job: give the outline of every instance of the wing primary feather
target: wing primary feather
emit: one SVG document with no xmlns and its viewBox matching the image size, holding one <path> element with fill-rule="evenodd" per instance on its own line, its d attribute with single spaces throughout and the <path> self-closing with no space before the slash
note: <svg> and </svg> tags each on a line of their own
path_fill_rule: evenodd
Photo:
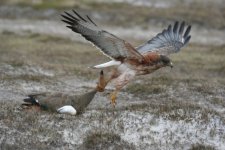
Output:
<svg viewBox="0 0 225 150">
<path fill-rule="evenodd" d="M 77 33 L 79 32 L 76 30 L 77 29 L 71 26 L 65 26 L 67 27 L 73 31 Z"/>
<path fill-rule="evenodd" d="M 77 21 L 79 21 L 79 20 L 67 12 L 65 11 L 63 12 L 73 19 Z"/>
<path fill-rule="evenodd" d="M 178 21 L 176 21 L 173 28 L 173 32 L 174 38 L 175 40 L 179 40 L 178 32 L 178 28 L 179 24 Z"/>
<path fill-rule="evenodd" d="M 93 44 L 101 50 L 104 54 L 113 59 L 120 61 L 122 61 L 126 59 L 131 59 L 137 61 L 143 60 L 143 56 L 132 46 L 128 43 L 114 35 L 97 27 L 95 26 L 97 26 L 92 19 L 88 16 L 82 16 L 79 14 L 74 10 L 72 10 L 72 13 L 64 13 L 61 15 L 63 20 L 62 21 L 66 23 L 68 28 L 84 37 L 85 39 Z"/>
<path fill-rule="evenodd" d="M 168 35 L 168 30 L 164 29 L 163 34 L 168 41 L 170 38 L 169 33 Z"/>
<path fill-rule="evenodd" d="M 182 36 L 184 30 L 185 22 L 183 21 L 180 26 L 179 33 L 180 36 Z"/>
<path fill-rule="evenodd" d="M 189 36 L 185 38 L 184 42 L 184 46 L 186 44 L 190 41 L 191 37 L 190 34 Z"/>
<path fill-rule="evenodd" d="M 190 24 L 187 28 L 183 37 L 185 38 L 189 35 L 191 28 Z"/>
<path fill-rule="evenodd" d="M 160 39 L 164 42 L 168 41 L 167 40 L 165 36 L 161 33 L 159 36 L 159 40 Z"/>
<path fill-rule="evenodd" d="M 65 26 L 71 29 L 72 31 L 73 29 L 73 27 L 71 26 Z"/>
<path fill-rule="evenodd" d="M 173 28 L 173 32 L 176 33 L 177 33 L 179 23 L 177 22 L 179 21 L 176 21 Z"/>
<path fill-rule="evenodd" d="M 74 10 L 72 10 L 79 18 L 85 22 L 88 22 Z"/>
<path fill-rule="evenodd" d="M 73 25 L 75 23 L 65 20 L 61 19 L 63 20 L 60 20 L 70 25 Z"/>
<path fill-rule="evenodd" d="M 61 15 L 62 17 L 67 20 L 73 23 L 76 21 L 71 18 L 62 14 Z"/>
<path fill-rule="evenodd" d="M 91 18 L 87 15 L 87 17 L 90 22 L 96 26 L 97 26 Z"/>
<path fill-rule="evenodd" d="M 168 27 L 151 39 L 145 43 L 145 44 L 138 47 L 137 50 L 143 54 L 147 52 L 157 52 L 164 55 L 170 55 L 168 54 L 179 52 L 182 47 L 190 41 L 191 37 L 189 34 L 190 34 L 191 26 L 185 26 L 185 22 L 184 21 L 180 22 L 176 21 L 172 26 L 171 23 Z M 184 31 L 185 29 L 185 33 Z"/>
<path fill-rule="evenodd" d="M 169 25 L 167 29 L 169 32 L 171 29 L 171 25 Z"/>
<path fill-rule="evenodd" d="M 173 40 L 174 36 L 172 26 L 173 25 L 169 25 L 168 28 L 168 33 L 170 37 L 170 40 L 172 38 Z"/>
</svg>

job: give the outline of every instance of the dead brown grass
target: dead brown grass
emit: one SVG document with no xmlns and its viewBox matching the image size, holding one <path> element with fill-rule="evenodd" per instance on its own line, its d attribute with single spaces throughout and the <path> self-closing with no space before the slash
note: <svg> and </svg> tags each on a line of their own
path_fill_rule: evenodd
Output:
<svg viewBox="0 0 225 150">
<path fill-rule="evenodd" d="M 134 150 L 135 148 L 135 146 L 127 142 L 122 140 L 120 136 L 114 133 L 109 133 L 97 132 L 93 132 L 95 133 L 90 133 L 86 138 L 84 143 L 84 147 L 82 148 L 87 149 L 119 149 Z"/>
<path fill-rule="evenodd" d="M 196 145 L 191 145 L 193 146 L 189 149 L 192 150 L 216 150 L 214 147 L 206 145 L 200 144 L 194 144 Z"/>
<path fill-rule="evenodd" d="M 95 78 L 95 71 L 88 68 L 94 64 L 105 61 L 105 58 L 100 53 L 96 53 L 97 50 L 87 44 L 77 43 L 67 40 L 60 38 L 42 35 L 33 34 L 29 35 L 26 35 L 21 38 L 20 36 L 13 34 L 9 34 L 5 32 L 1 35 L 1 39 L 4 44 L 1 44 L 0 48 L 1 54 L 0 59 L 1 57 L 1 63 L 8 64 L 14 67 L 29 66 L 39 66 L 43 68 L 52 70 L 56 71 L 60 75 L 67 74 L 76 75 L 82 77 L 84 76 L 88 78 Z M 39 78 L 34 76 L 28 76 L 28 78 L 32 78 L 35 80 Z M 9 76 L 4 78 L 10 78 Z"/>
</svg>

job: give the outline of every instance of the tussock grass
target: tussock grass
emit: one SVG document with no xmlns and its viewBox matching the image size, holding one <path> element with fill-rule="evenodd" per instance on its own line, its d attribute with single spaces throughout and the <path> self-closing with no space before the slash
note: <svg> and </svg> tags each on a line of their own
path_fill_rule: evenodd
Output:
<svg viewBox="0 0 225 150">
<path fill-rule="evenodd" d="M 121 149 L 134 150 L 135 148 L 135 146 L 123 140 L 122 140 L 120 136 L 114 133 L 93 132 L 95 133 L 91 133 L 88 135 L 87 136 L 84 143 L 84 149 Z"/>
<path fill-rule="evenodd" d="M 196 145 L 191 145 L 193 146 L 189 149 L 192 150 L 216 150 L 214 147 L 206 145 L 200 144 L 194 144 Z"/>
<path fill-rule="evenodd" d="M 220 106 L 225 107 L 225 103 L 224 99 L 216 97 L 213 97 L 210 102 L 215 105 L 219 105 Z"/>
</svg>

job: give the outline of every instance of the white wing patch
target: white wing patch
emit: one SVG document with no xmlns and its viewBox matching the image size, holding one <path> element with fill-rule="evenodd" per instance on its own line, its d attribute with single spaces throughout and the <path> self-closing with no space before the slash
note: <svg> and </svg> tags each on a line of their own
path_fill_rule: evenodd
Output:
<svg viewBox="0 0 225 150">
<path fill-rule="evenodd" d="M 61 106 L 58 110 L 57 108 L 57 111 L 59 113 L 65 114 L 76 115 L 77 112 L 75 108 L 70 105 L 66 105 L 62 107 Z"/>
</svg>

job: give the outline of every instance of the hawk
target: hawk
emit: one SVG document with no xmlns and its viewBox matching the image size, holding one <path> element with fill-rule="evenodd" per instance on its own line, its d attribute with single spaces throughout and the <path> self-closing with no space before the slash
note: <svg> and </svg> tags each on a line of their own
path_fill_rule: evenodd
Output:
<svg viewBox="0 0 225 150">
<path fill-rule="evenodd" d="M 67 23 L 67 27 L 73 31 L 79 34 L 99 48 L 101 52 L 111 59 L 110 61 L 105 63 L 94 66 L 93 68 L 99 69 L 103 69 L 108 67 L 115 66 L 112 70 L 108 79 L 105 79 L 105 83 L 100 84 L 99 91 L 104 91 L 105 86 L 112 80 L 115 88 L 115 90 L 110 94 L 111 102 L 115 107 L 116 101 L 117 93 L 129 82 L 136 76 L 149 74 L 161 68 L 168 66 L 173 67 L 172 63 L 168 55 L 179 52 L 181 48 L 185 46 L 191 39 L 191 35 L 189 35 L 191 29 L 190 25 L 186 26 L 184 21 L 180 23 L 176 21 L 173 26 L 169 25 L 167 29 L 165 29 L 154 37 L 145 43 L 136 48 L 126 41 L 98 27 L 96 23 L 88 16 L 82 16 L 73 9 L 73 14 L 66 12 L 60 16 L 63 17 L 62 21 Z"/>
</svg>

